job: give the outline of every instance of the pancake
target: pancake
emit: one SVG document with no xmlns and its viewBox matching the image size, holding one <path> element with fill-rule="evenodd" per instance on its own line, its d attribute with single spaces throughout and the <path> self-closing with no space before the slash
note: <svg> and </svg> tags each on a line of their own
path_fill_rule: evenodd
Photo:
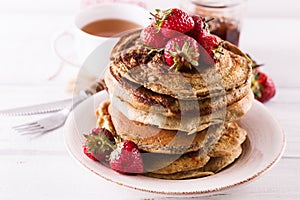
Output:
<svg viewBox="0 0 300 200">
<path fill-rule="evenodd" d="M 204 166 L 202 170 L 205 171 L 212 171 L 215 173 L 219 172 L 221 170 L 229 165 L 234 162 L 234 160 L 238 158 L 241 155 L 242 151 L 242 147 L 240 146 L 239 145 L 236 149 L 235 148 L 231 154 L 231 155 L 224 156 L 211 158 L 209 162 Z"/>
<path fill-rule="evenodd" d="M 251 106 L 253 99 L 253 94 L 251 90 L 244 98 L 237 102 L 227 107 L 228 108 L 221 109 L 214 113 L 205 115 L 201 112 L 196 115 L 184 115 L 180 117 L 182 118 L 169 117 L 159 114 L 157 114 L 152 110 L 157 109 L 157 106 L 153 106 L 147 111 L 140 110 L 135 108 L 134 105 L 128 103 L 121 99 L 117 96 L 112 96 L 112 104 L 114 107 L 118 107 L 119 111 L 129 119 L 129 120 L 139 122 L 148 125 L 153 125 L 158 127 L 158 128 L 170 130 L 177 130 L 185 132 L 192 133 L 203 130 L 207 128 L 212 125 L 223 123 L 228 123 L 233 122 L 238 120 L 247 113 Z"/>
<path fill-rule="evenodd" d="M 150 172 L 158 174 L 171 174 L 179 172 L 188 171 L 198 169 L 204 167 L 207 162 L 209 161 L 210 157 L 208 156 L 201 156 L 200 157 L 199 152 L 190 152 L 192 153 L 187 153 L 182 155 L 170 154 L 172 155 L 166 154 L 146 153 L 142 153 L 145 173 L 146 172 Z"/>
<path fill-rule="evenodd" d="M 111 132 L 114 137 L 118 136 L 117 135 L 114 127 L 112 123 L 111 116 L 108 111 L 108 108 L 111 102 L 109 101 L 111 100 L 107 100 L 102 102 L 101 102 L 99 106 L 96 110 L 95 114 L 97 118 L 97 123 L 98 127 L 104 128 Z"/>
<path fill-rule="evenodd" d="M 144 174 L 144 175 L 149 177 L 162 179 L 173 180 L 180 180 L 184 179 L 199 178 L 204 177 L 212 175 L 214 175 L 214 173 L 210 171 L 204 171 L 201 169 L 195 169 L 197 170 L 192 170 L 188 171 L 175 173 L 171 174 L 164 174 L 148 173 Z"/>
<path fill-rule="evenodd" d="M 213 151 L 210 151 L 208 155 L 211 157 L 217 157 L 230 156 L 236 152 L 237 148 L 238 147 L 246 140 L 246 136 L 247 134 L 245 130 L 240 127 L 239 127 L 237 123 L 231 123 L 229 124 L 228 125 L 226 131 L 224 131 L 220 139 L 214 146 L 212 150 Z"/>
<path fill-rule="evenodd" d="M 180 154 L 188 152 L 200 150 L 201 148 L 203 155 L 211 150 L 210 147 L 219 140 L 224 128 L 224 124 L 219 124 L 213 125 L 206 129 L 202 131 L 192 134 L 188 134 L 185 132 L 175 130 L 171 130 L 161 129 L 157 127 L 152 125 L 148 125 L 130 120 L 119 111 L 113 106 L 109 106 L 109 113 L 111 117 L 112 122 L 118 136 L 125 140 L 131 140 L 137 145 L 139 149 L 149 152 L 157 153 L 176 154 Z"/>
<path fill-rule="evenodd" d="M 184 168 L 187 170 L 178 171 L 174 173 L 161 173 L 164 172 L 166 171 L 164 169 L 146 173 L 144 175 L 151 177 L 163 179 L 175 180 L 193 178 L 197 178 L 212 175 L 219 172 L 220 171 L 231 164 L 241 155 L 242 151 L 242 149 L 241 144 L 240 144 L 233 146 L 236 148 L 232 148 L 232 152 L 228 155 L 226 155 L 218 157 L 211 157 L 209 161 L 202 167 L 194 169 L 189 170 L 189 168 Z M 180 163 L 184 160 L 182 160 L 178 159 L 177 162 Z M 186 167 L 187 166 L 191 163 L 185 163 Z M 172 167 L 177 167 L 177 165 L 176 165 Z M 169 169 L 172 164 L 171 164 L 169 167 L 168 165 Z"/>
<path fill-rule="evenodd" d="M 140 31 L 136 31 L 121 38 L 117 45 L 114 48 L 111 55 L 111 60 L 110 70 L 115 79 L 122 84 L 124 82 L 129 81 L 159 94 L 163 94 L 177 99 L 188 100 L 201 99 L 214 96 L 219 96 L 221 91 L 226 91 L 231 90 L 245 84 L 249 86 L 251 75 L 251 60 L 235 46 L 226 41 L 222 42 L 223 54 L 217 62 L 212 66 L 195 68 L 188 72 L 183 72 L 179 73 L 173 70 L 169 70 L 169 67 L 165 63 L 163 52 L 156 52 L 149 55 L 148 49 L 142 45 L 139 40 Z"/>
<path fill-rule="evenodd" d="M 174 180 L 187 179 L 204 177 L 206 176 L 213 175 L 226 167 L 234 162 L 234 160 L 238 158 L 242 151 L 242 147 L 238 147 L 234 153 L 233 155 L 214 158 L 212 158 L 204 167 L 197 169 L 180 172 L 169 174 L 160 174 L 151 172 L 143 174 L 146 176 L 163 179 Z"/>
<path fill-rule="evenodd" d="M 161 174 L 171 174 L 184 171 L 188 171 L 203 168 L 203 171 L 208 171 L 217 172 L 231 163 L 242 153 L 241 144 L 245 141 L 246 137 L 246 131 L 240 127 L 239 127 L 237 123 L 230 123 L 228 127 L 223 133 L 219 141 L 214 145 L 212 149 L 208 154 L 208 156 L 201 156 L 198 151 L 196 152 L 192 152 L 181 155 L 154 154 L 146 154 L 143 159 L 145 166 L 146 170 L 152 173 Z M 226 146 L 228 148 L 225 150 Z"/>
<path fill-rule="evenodd" d="M 137 144 L 138 148 L 144 151 L 155 153 L 180 154 L 188 152 L 197 151 L 201 149 L 201 153 L 206 155 L 211 149 L 211 146 L 218 141 L 222 133 L 224 128 L 223 124 L 210 127 L 210 129 L 207 129 L 198 133 L 188 135 L 186 132 L 175 131 L 160 129 L 154 126 L 146 125 L 132 121 L 128 120 L 122 113 L 110 106 L 110 101 L 106 101 L 101 103 L 98 109 L 96 110 L 97 122 L 98 127 L 102 127 L 106 128 L 111 131 L 114 135 L 119 137 L 125 140 L 130 140 Z"/>
<path fill-rule="evenodd" d="M 234 161 L 241 153 L 241 145 L 246 138 L 246 131 L 240 127 L 237 123 L 231 123 L 226 125 L 226 129 L 222 131 L 220 139 L 214 144 L 210 146 L 210 150 L 204 153 L 203 149 L 182 154 L 173 154 L 153 153 L 142 151 L 142 154 L 145 171 L 145 175 L 158 178 L 171 179 L 180 179 L 201 177 L 214 174 Z M 112 121 L 113 118 L 109 111 L 110 101 L 103 101 L 100 105 L 96 112 L 98 120 L 97 122 L 99 127 L 104 127 L 111 131 L 116 137 L 120 136 Z M 142 130 L 140 130 L 141 133 L 146 133 Z"/>
<path fill-rule="evenodd" d="M 141 86 L 126 81 L 121 84 L 113 77 L 110 71 L 106 71 L 105 80 L 108 90 L 110 94 L 129 104 L 136 109 L 141 110 L 147 112 L 151 109 L 152 112 L 169 117 L 179 118 L 183 115 L 192 115 L 197 114 L 201 111 L 201 115 L 207 115 L 229 106 L 243 99 L 252 92 L 250 86 L 246 84 L 232 90 L 225 92 L 220 92 L 220 96 L 211 98 L 209 95 L 206 99 L 198 100 L 197 99 L 191 100 L 180 100 L 169 96 L 156 93 Z M 251 101 L 249 101 L 248 107 L 252 106 L 251 105 Z"/>
</svg>

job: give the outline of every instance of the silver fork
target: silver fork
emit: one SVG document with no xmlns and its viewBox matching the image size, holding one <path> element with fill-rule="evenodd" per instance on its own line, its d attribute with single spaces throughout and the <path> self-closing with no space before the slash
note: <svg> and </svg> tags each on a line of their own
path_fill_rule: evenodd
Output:
<svg viewBox="0 0 300 200">
<path fill-rule="evenodd" d="M 75 97 L 73 100 L 73 104 L 70 106 L 48 117 L 46 117 L 36 121 L 27 123 L 12 127 L 13 129 L 19 133 L 24 134 L 43 134 L 56 129 L 64 125 L 65 122 L 69 114 L 73 109 L 75 107 L 84 100 L 92 94 L 87 91 L 82 91 L 79 96 Z"/>
</svg>

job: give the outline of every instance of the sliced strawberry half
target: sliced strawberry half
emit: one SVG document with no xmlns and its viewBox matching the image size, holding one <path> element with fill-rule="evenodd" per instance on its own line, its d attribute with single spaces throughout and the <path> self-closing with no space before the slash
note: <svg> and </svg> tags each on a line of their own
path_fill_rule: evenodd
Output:
<svg viewBox="0 0 300 200">
<path fill-rule="evenodd" d="M 134 142 L 127 140 L 124 141 L 117 144 L 117 148 L 111 153 L 109 163 L 111 168 L 116 171 L 123 174 L 139 174 L 143 173 L 144 169 L 144 165 L 143 163 L 141 154 L 137 146 Z"/>
</svg>

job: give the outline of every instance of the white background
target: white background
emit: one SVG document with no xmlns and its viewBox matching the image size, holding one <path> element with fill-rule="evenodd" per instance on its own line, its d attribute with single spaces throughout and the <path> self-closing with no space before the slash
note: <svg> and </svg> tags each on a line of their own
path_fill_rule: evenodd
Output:
<svg viewBox="0 0 300 200">
<path fill-rule="evenodd" d="M 281 1 L 275 0 L 249 0 L 244 26 L 241 37 L 240 45 L 243 50 L 250 53 L 257 61 L 265 64 L 264 70 L 274 79 L 277 87 L 277 96 L 265 105 L 272 112 L 282 125 L 287 135 L 287 146 L 282 160 L 269 172 L 257 180 L 233 193 L 225 193 L 220 196 L 212 196 L 206 199 L 275 199 L 300 199 L 299 185 L 300 181 L 300 138 L 299 133 L 300 93 L 299 64 L 300 52 L 299 48 L 300 42 L 300 5 L 299 1 L 291 0 Z M 60 32 L 69 28 L 73 18 L 80 8 L 80 0 L 32 0 L 22 1 L 0 0 L 0 109 L 4 109 L 24 105 L 33 104 L 70 97 L 66 90 L 69 81 L 75 77 L 77 69 L 63 63 L 63 70 L 55 79 L 48 81 L 49 77 L 59 68 L 61 62 L 54 53 L 52 46 L 53 41 Z M 11 131 L 10 126 L 37 118 L 41 116 L 32 116 L 30 117 L 0 117 L 0 200 L 15 200 L 24 199 L 28 200 L 67 199 L 140 199 L 152 197 L 147 194 L 136 192 L 104 181 L 85 170 L 74 161 L 68 154 L 63 142 L 62 128 L 37 139 L 21 136 Z M 178 5 L 176 1 L 169 1 L 147 0 L 148 5 L 151 10 L 157 7 L 166 8 Z"/>
</svg>

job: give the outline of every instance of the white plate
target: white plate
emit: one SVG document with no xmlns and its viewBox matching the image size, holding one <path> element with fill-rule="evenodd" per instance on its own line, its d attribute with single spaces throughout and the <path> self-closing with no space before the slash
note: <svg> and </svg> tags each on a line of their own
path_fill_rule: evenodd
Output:
<svg viewBox="0 0 300 200">
<path fill-rule="evenodd" d="M 84 141 L 83 133 L 87 133 L 96 126 L 95 110 L 100 102 L 108 98 L 108 96 L 104 90 L 90 98 L 78 106 L 72 113 L 67 120 L 64 128 L 65 134 L 65 142 L 69 151 L 74 158 L 83 166 L 100 177 L 112 182 L 134 189 L 158 194 L 177 195 L 200 195 L 218 192 L 241 185 L 258 177 L 272 167 L 281 158 L 285 145 L 285 136 L 283 131 L 277 122 L 265 107 L 260 103 L 255 101 L 252 108 L 240 122 L 240 124 L 248 133 L 248 139 L 245 145 L 245 150 L 241 156 L 234 164 L 222 171 L 212 176 L 202 178 L 186 180 L 164 180 L 146 177 L 140 175 L 134 176 L 122 175 L 104 166 L 97 162 L 91 160 L 85 156 L 82 149 L 82 145 Z"/>
</svg>

